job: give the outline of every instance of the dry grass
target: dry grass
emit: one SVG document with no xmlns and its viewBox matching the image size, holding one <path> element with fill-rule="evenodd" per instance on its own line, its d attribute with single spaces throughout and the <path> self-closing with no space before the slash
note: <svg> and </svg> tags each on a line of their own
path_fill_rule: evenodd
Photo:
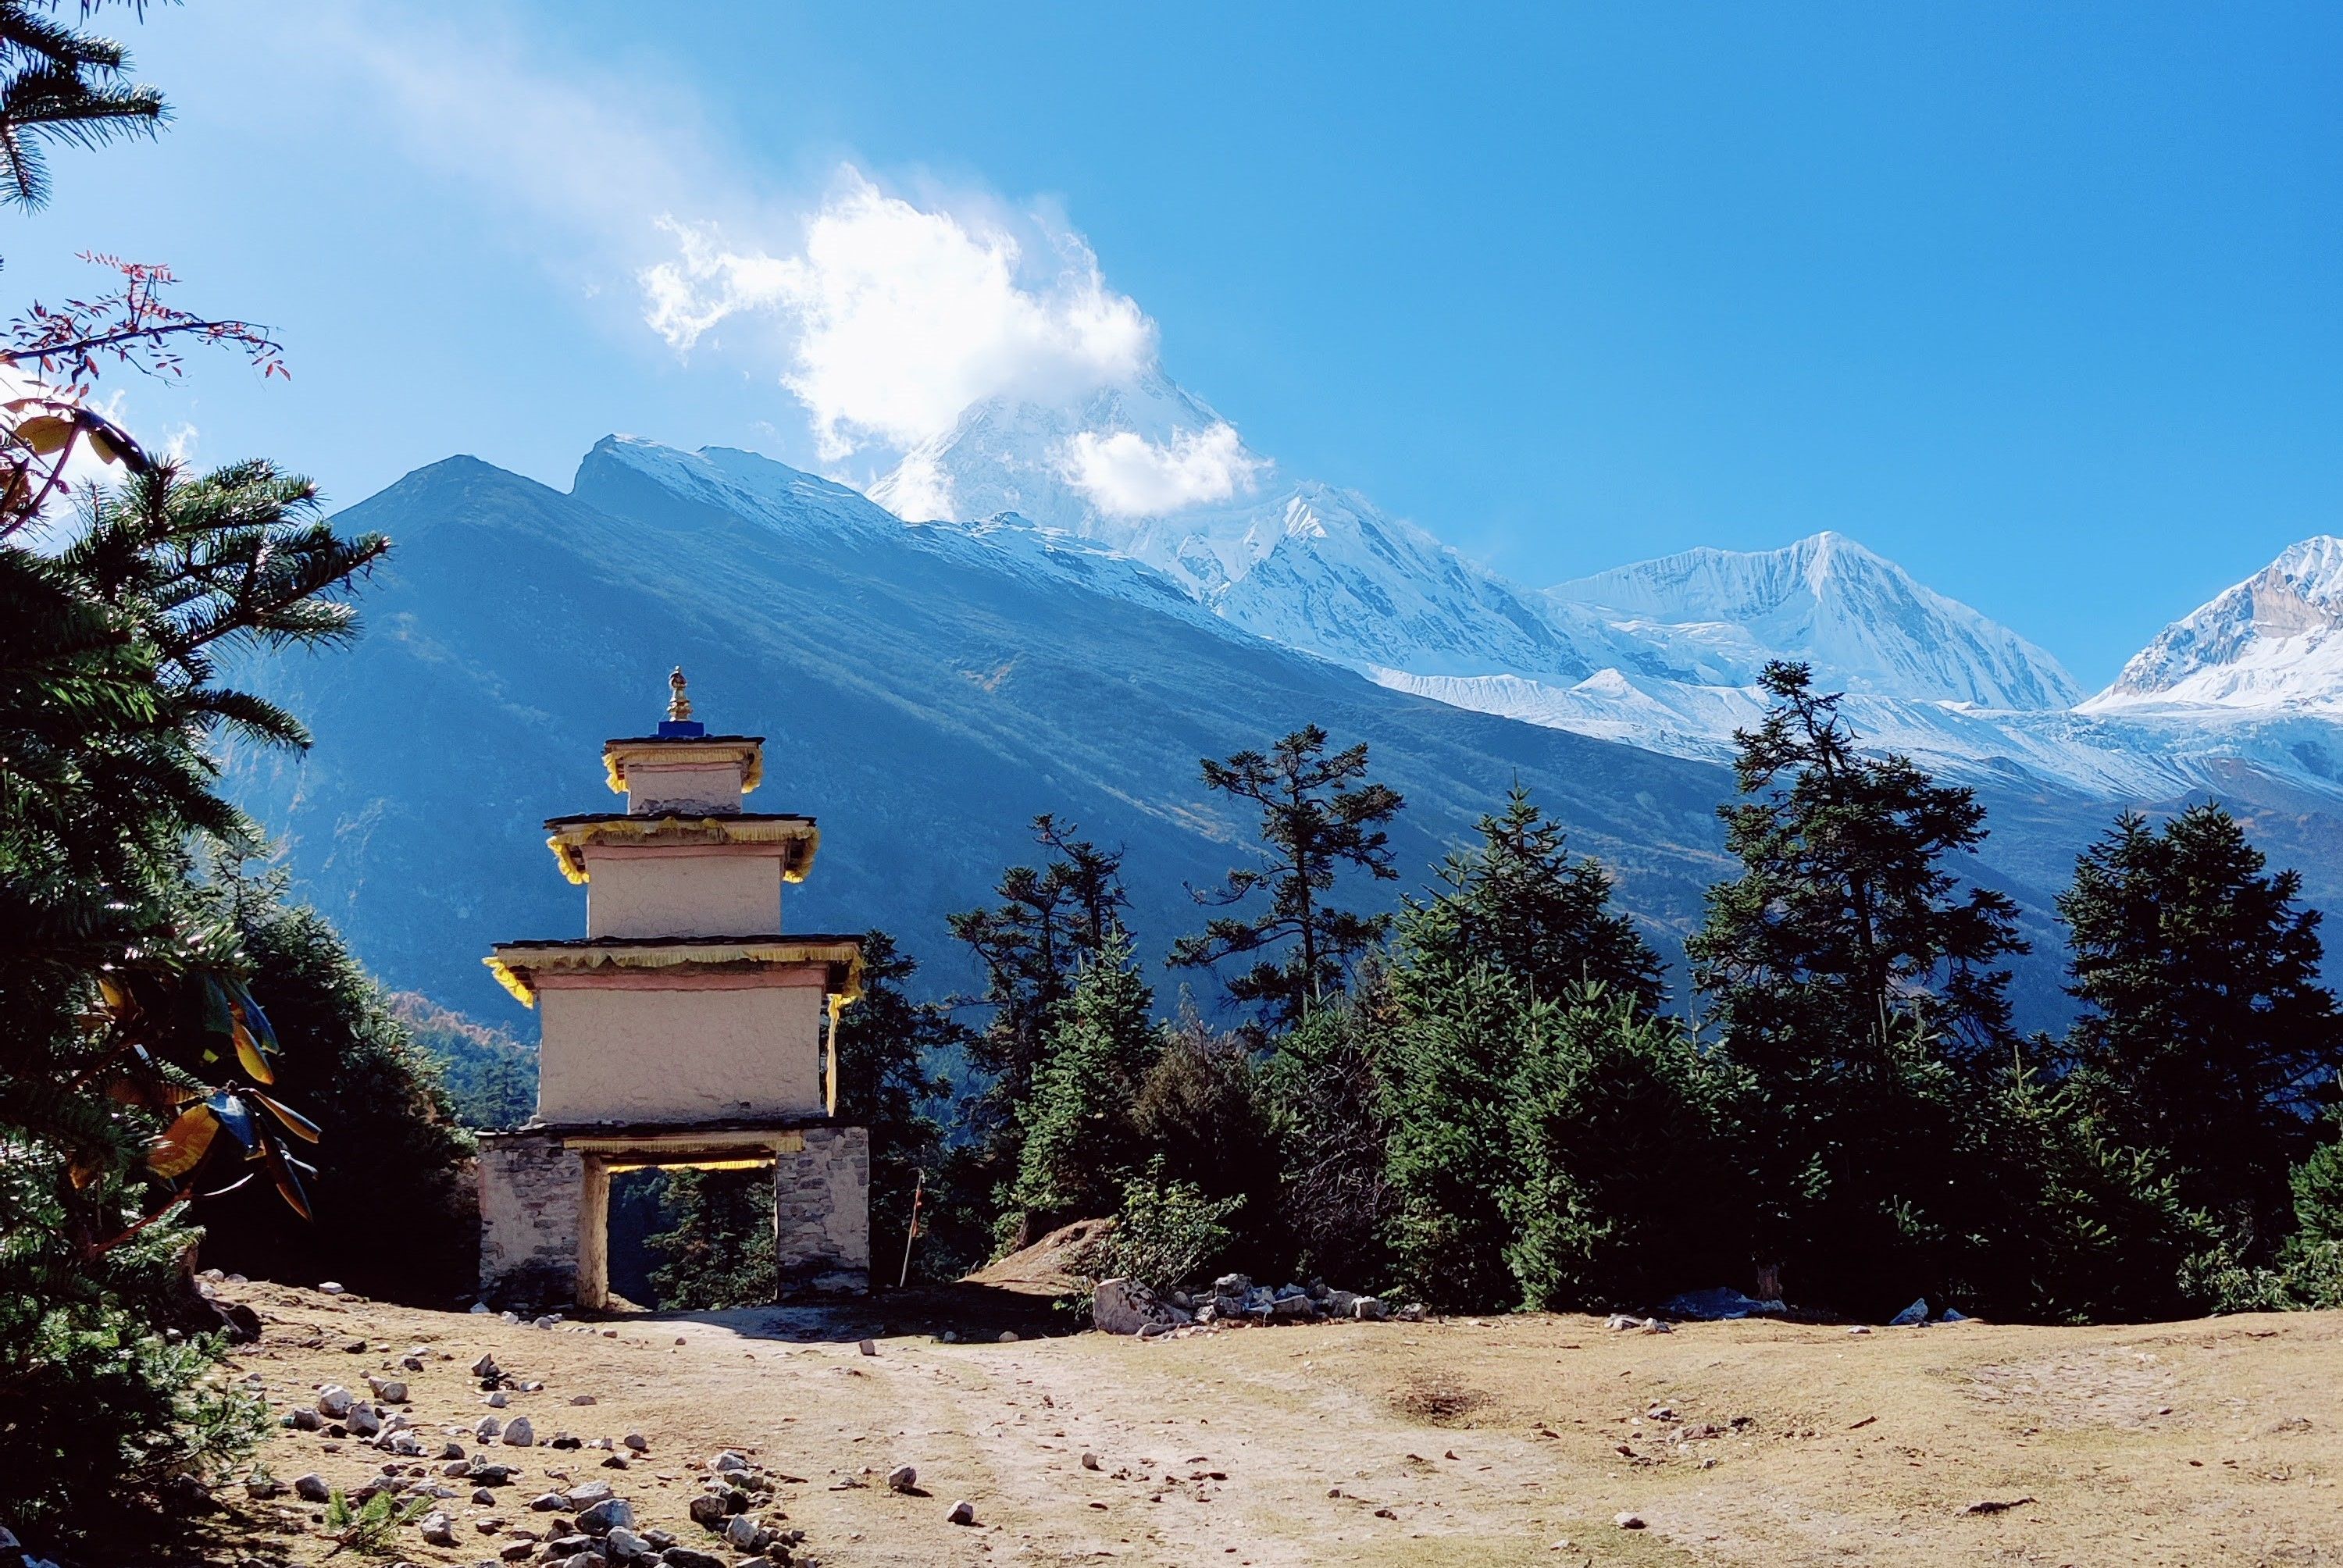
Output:
<svg viewBox="0 0 2343 1568">
<path fill-rule="evenodd" d="M 1291 1327 L 1148 1343 L 1095 1336 L 970 1344 L 890 1337 L 864 1358 L 848 1337 L 794 1343 L 769 1314 L 683 1322 L 637 1317 L 556 1332 L 253 1286 L 269 1332 L 240 1362 L 288 1401 L 327 1378 L 348 1384 L 418 1342 L 449 1353 L 409 1378 L 422 1430 L 470 1424 L 483 1411 L 463 1367 L 483 1349 L 545 1391 L 513 1398 L 543 1433 L 648 1434 L 652 1456 L 622 1474 L 600 1471 L 595 1452 L 532 1451 L 528 1475 L 491 1510 L 454 1500 L 462 1547 L 435 1551 L 408 1533 L 399 1554 L 430 1568 L 481 1563 L 511 1538 L 476 1532 L 478 1518 L 528 1523 L 526 1501 L 558 1471 L 615 1481 L 650 1523 L 679 1527 L 698 1463 L 719 1445 L 743 1446 L 786 1476 L 779 1503 L 828 1564 L 1023 1563 L 1516 1564 L 2186 1564 L 2343 1563 L 2343 1314 L 2311 1314 L 2096 1330 L 1965 1325 L 1871 1333 L 1769 1322 L 1686 1326 L 1672 1335 L 1610 1334 L 1590 1318 L 1557 1317 Z M 325 1550 L 301 1508 L 237 1503 L 221 1550 L 314 1563 Z M 281 1479 L 315 1470 L 347 1486 L 378 1468 L 381 1454 L 286 1432 L 266 1458 Z M 868 1482 L 908 1461 L 930 1497 L 897 1496 Z M 944 1524 L 944 1508 L 963 1496 L 978 1507 L 979 1529 Z"/>
</svg>

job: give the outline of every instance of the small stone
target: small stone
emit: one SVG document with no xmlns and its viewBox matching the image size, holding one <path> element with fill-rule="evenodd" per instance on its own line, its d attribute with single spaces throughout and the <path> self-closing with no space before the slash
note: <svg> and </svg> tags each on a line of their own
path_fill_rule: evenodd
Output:
<svg viewBox="0 0 2343 1568">
<path fill-rule="evenodd" d="M 649 1554 L 650 1549 L 647 1541 L 626 1525 L 613 1525 L 603 1543 L 606 1551 L 615 1561 L 625 1562 Z"/>
<path fill-rule="evenodd" d="M 647 1452 L 649 1446 L 647 1439 L 639 1432 L 628 1432 L 622 1440 L 623 1445 L 628 1450 L 638 1452 Z"/>
<path fill-rule="evenodd" d="M 1850 1336 L 1868 1336 L 1874 1332 L 1869 1325 L 1856 1325 L 1850 1328 L 1847 1332 Z"/>
<path fill-rule="evenodd" d="M 1614 1516 L 1614 1524 L 1619 1528 L 1631 1531 L 1641 1530 L 1646 1527 L 1644 1520 L 1639 1515 L 1631 1512 L 1622 1512 Z"/>
<path fill-rule="evenodd" d="M 484 1402 L 491 1409 L 501 1409 L 508 1407 L 510 1398 L 505 1392 L 498 1390 L 488 1393 Z"/>
<path fill-rule="evenodd" d="M 330 1296 L 337 1296 L 345 1293 L 345 1287 L 337 1282 L 328 1281 L 319 1283 L 317 1287 L 317 1291 Z"/>
<path fill-rule="evenodd" d="M 471 1314 L 478 1315 L 489 1315 L 493 1310 L 484 1302 L 476 1302 L 468 1310 Z"/>
<path fill-rule="evenodd" d="M 917 1481 L 917 1471 L 912 1465 L 905 1464 L 894 1468 L 888 1473 L 886 1479 L 889 1489 L 898 1493 L 910 1493 L 915 1488 Z"/>
<path fill-rule="evenodd" d="M 444 1461 L 462 1461 L 466 1456 L 462 1444 L 450 1440 L 443 1444 L 438 1457 Z"/>
<path fill-rule="evenodd" d="M 752 1517 L 744 1513 L 733 1516 L 728 1521 L 722 1532 L 723 1539 L 739 1551 L 749 1551 L 754 1548 L 760 1527 Z"/>
<path fill-rule="evenodd" d="M 1019 1337 L 1015 1332 L 1005 1330 L 998 1337 L 998 1342 L 1004 1343 L 1011 1343 L 1018 1342 Z"/>
<path fill-rule="evenodd" d="M 321 1431 L 325 1423 L 319 1412 L 313 1409 L 304 1408 L 293 1411 L 286 1419 L 288 1425 L 295 1429 L 313 1432 Z"/>
<path fill-rule="evenodd" d="M 537 1546 L 533 1541 L 520 1540 L 507 1545 L 499 1550 L 499 1557 L 507 1563 L 518 1563 L 525 1562 L 536 1553 Z"/>
<path fill-rule="evenodd" d="M 411 1353 L 402 1358 L 401 1364 L 403 1370 L 412 1372 L 418 1372 L 424 1370 L 424 1362 L 419 1355 Z"/>
<path fill-rule="evenodd" d="M 973 1526 L 976 1523 L 976 1510 L 971 1503 L 962 1500 L 954 1502 L 946 1516 L 946 1522 L 951 1524 L 964 1526 Z"/>
<path fill-rule="evenodd" d="M 501 1372 L 492 1353 L 485 1353 L 472 1364 L 470 1371 L 472 1376 L 482 1378 L 494 1378 L 501 1375 Z"/>
<path fill-rule="evenodd" d="M 305 1501 L 321 1503 L 328 1501 L 331 1495 L 331 1488 L 322 1476 L 314 1472 L 297 1478 L 292 1485 L 297 1495 Z"/>
<path fill-rule="evenodd" d="M 692 1498 L 689 1506 L 689 1518 L 708 1530 L 720 1529 L 726 1515 L 725 1500 L 720 1496 L 710 1493 L 702 1493 Z"/>
<path fill-rule="evenodd" d="M 420 1534 L 426 1543 L 436 1546 L 452 1547 L 458 1544 L 453 1518 L 445 1512 L 435 1511 L 426 1515 L 420 1524 Z"/>
<path fill-rule="evenodd" d="M 506 1445 L 524 1448 L 533 1446 L 534 1441 L 533 1428 L 528 1417 L 520 1416 L 513 1419 L 503 1430 L 502 1441 Z"/>
<path fill-rule="evenodd" d="M 572 1509 L 587 1509 L 613 1496 L 614 1490 L 608 1483 L 593 1481 L 573 1488 L 566 1494 Z"/>
<path fill-rule="evenodd" d="M 348 1413 L 355 1402 L 354 1397 L 347 1389 L 338 1384 L 327 1383 L 319 1389 L 316 1402 L 316 1409 L 322 1415 L 334 1420 L 340 1420 Z"/>
<path fill-rule="evenodd" d="M 605 1534 L 615 1529 L 634 1525 L 635 1517 L 631 1504 L 626 1500 L 614 1497 L 607 1497 L 584 1508 L 578 1517 L 578 1527 L 589 1534 Z M 576 1503 L 578 1493 L 574 1492 L 569 1495 Z"/>
<path fill-rule="evenodd" d="M 572 1396 L 568 1402 L 573 1406 L 592 1406 L 598 1402 L 596 1396 L 589 1393 L 582 1393 Z"/>
<path fill-rule="evenodd" d="M 376 1399 L 384 1402 L 396 1404 L 407 1402 L 408 1394 L 407 1386 L 402 1380 L 370 1377 L 367 1381 Z"/>
<path fill-rule="evenodd" d="M 489 1506 L 494 1504 L 496 1501 L 495 1493 L 488 1487 L 476 1487 L 471 1495 L 471 1501 L 475 1505 Z"/>
<path fill-rule="evenodd" d="M 368 1349 L 368 1342 L 363 1339 L 353 1339 L 344 1343 L 342 1349 L 347 1354 L 366 1354 Z"/>
<path fill-rule="evenodd" d="M 529 1507 L 533 1512 L 550 1513 L 558 1512 L 567 1507 L 567 1499 L 561 1493 L 548 1493 L 540 1495 L 531 1501 Z"/>
<path fill-rule="evenodd" d="M 668 1547 L 662 1552 L 661 1562 L 669 1568 L 729 1568 L 729 1564 L 715 1555 L 679 1545 Z"/>
<path fill-rule="evenodd" d="M 485 1442 L 496 1439 L 502 1430 L 502 1421 L 496 1416 L 483 1416 L 472 1428 L 476 1440 Z"/>
<path fill-rule="evenodd" d="M 279 1495 L 286 1490 L 283 1484 L 273 1477 L 264 1474 L 247 1477 L 244 1483 L 247 1495 L 256 1500 L 266 1500 Z"/>
<path fill-rule="evenodd" d="M 1368 1322 L 1378 1322 L 1385 1320 L 1389 1315 L 1389 1309 L 1384 1302 L 1375 1296 L 1359 1296 L 1352 1303 L 1352 1315 L 1356 1321 Z"/>
<path fill-rule="evenodd" d="M 474 1520 L 474 1527 L 479 1533 L 490 1535 L 501 1533 L 506 1526 L 506 1521 L 499 1517 L 491 1516 Z M 475 1494 L 475 1502 L 479 1501 L 478 1494 Z"/>
</svg>

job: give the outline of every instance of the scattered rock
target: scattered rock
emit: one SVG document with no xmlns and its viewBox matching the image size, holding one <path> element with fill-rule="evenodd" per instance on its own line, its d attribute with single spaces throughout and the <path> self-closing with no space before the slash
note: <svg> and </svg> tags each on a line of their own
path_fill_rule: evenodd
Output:
<svg viewBox="0 0 2343 1568">
<path fill-rule="evenodd" d="M 292 1484 L 297 1495 L 306 1501 L 322 1503 L 328 1501 L 331 1495 L 331 1488 L 322 1476 L 314 1472 L 297 1478 Z"/>
<path fill-rule="evenodd" d="M 669 1568 L 730 1568 L 723 1560 L 712 1554 L 681 1546 L 671 1546 L 663 1550 L 660 1561 Z"/>
<path fill-rule="evenodd" d="M 973 1526 L 976 1523 L 976 1512 L 972 1503 L 964 1500 L 954 1502 L 945 1517 L 948 1523 L 963 1526 Z"/>
<path fill-rule="evenodd" d="M 530 1501 L 529 1507 L 533 1512 L 548 1513 L 560 1512 L 568 1506 L 566 1497 L 561 1493 L 546 1493 Z"/>
<path fill-rule="evenodd" d="M 647 1452 L 649 1445 L 647 1440 L 639 1432 L 628 1432 L 622 1440 L 623 1445 L 628 1449 L 636 1452 Z"/>
<path fill-rule="evenodd" d="M 527 1416 L 515 1417 L 503 1430 L 502 1441 L 506 1445 L 525 1448 L 534 1446 L 534 1430 Z"/>
<path fill-rule="evenodd" d="M 744 1552 L 755 1550 L 761 1528 L 756 1520 L 748 1513 L 732 1515 L 728 1521 L 722 1532 L 723 1539 L 736 1549 Z"/>
<path fill-rule="evenodd" d="M 1873 1331 L 1868 1325 L 1856 1325 L 1850 1328 L 1847 1332 L 1850 1336 L 1863 1336 L 1871 1334 Z"/>
<path fill-rule="evenodd" d="M 607 1497 L 584 1508 L 577 1517 L 579 1529 L 590 1534 L 605 1534 L 621 1527 L 630 1527 L 636 1523 L 632 1505 L 625 1499 Z M 570 1495 L 574 1506 L 578 1494 L 574 1492 Z"/>
<path fill-rule="evenodd" d="M 1915 1326 L 1926 1323 L 1928 1317 L 1928 1308 L 1925 1297 L 1917 1300 L 1889 1320 L 1888 1326 Z"/>
<path fill-rule="evenodd" d="M 914 1490 L 917 1481 L 917 1472 L 914 1466 L 904 1464 L 894 1468 L 888 1473 L 886 1479 L 889 1489 L 898 1493 L 909 1493 Z"/>
<path fill-rule="evenodd" d="M 592 1406 L 598 1402 L 597 1397 L 589 1393 L 582 1393 L 572 1396 L 568 1402 L 573 1406 Z"/>
<path fill-rule="evenodd" d="M 522 1540 L 507 1545 L 500 1550 L 499 1556 L 504 1562 L 514 1563 L 525 1562 L 536 1554 L 537 1547 L 535 1541 Z"/>
<path fill-rule="evenodd" d="M 865 1338 L 858 1342 L 858 1350 L 860 1354 L 867 1357 L 876 1357 L 879 1353 L 877 1345 L 873 1340 Z"/>
<path fill-rule="evenodd" d="M 1614 1523 L 1618 1528 L 1634 1531 L 1646 1529 L 1646 1523 L 1639 1514 L 1630 1512 L 1622 1512 L 1614 1516 Z"/>
<path fill-rule="evenodd" d="M 998 1337 L 997 1342 L 1005 1343 L 1013 1343 L 1018 1342 L 1020 1336 L 1013 1331 L 1004 1330 Z"/>
<path fill-rule="evenodd" d="M 1389 1316 L 1389 1308 L 1380 1298 L 1371 1296 L 1357 1297 L 1353 1304 L 1352 1314 L 1358 1322 L 1383 1322 Z"/>
<path fill-rule="evenodd" d="M 1093 1452 L 1086 1451 L 1081 1455 L 1081 1463 L 1083 1468 L 1092 1471 L 1099 1471 L 1102 1469 L 1102 1463 L 1098 1454 Z"/>
<path fill-rule="evenodd" d="M 608 1532 L 604 1543 L 606 1551 L 614 1561 L 628 1562 L 649 1554 L 650 1549 L 648 1542 L 624 1524 L 613 1526 Z"/>
<path fill-rule="evenodd" d="M 345 1287 L 337 1282 L 328 1281 L 319 1283 L 316 1288 L 319 1292 L 331 1296 L 338 1296 L 345 1293 Z"/>
<path fill-rule="evenodd" d="M 574 1509 L 588 1508 L 612 1497 L 614 1490 L 608 1483 L 593 1481 L 573 1488 L 566 1494 L 569 1506 Z"/>
<path fill-rule="evenodd" d="M 325 1423 L 318 1412 L 308 1407 L 292 1411 L 285 1419 L 286 1424 L 295 1429 L 313 1432 L 321 1431 Z"/>
<path fill-rule="evenodd" d="M 434 1511 L 424 1517 L 420 1524 L 420 1533 L 423 1540 L 428 1544 L 444 1547 L 452 1547 L 458 1544 L 453 1518 L 445 1512 Z"/>
<path fill-rule="evenodd" d="M 246 1478 L 244 1483 L 247 1495 L 256 1500 L 267 1500 L 281 1494 L 286 1489 L 283 1483 L 266 1474 L 256 1474 Z M 0 1554 L 5 1554 L 5 1547 L 0 1545 Z"/>
<path fill-rule="evenodd" d="M 501 1371 L 491 1353 L 485 1353 L 471 1365 L 470 1375 L 486 1380 L 498 1378 L 502 1375 Z"/>
<path fill-rule="evenodd" d="M 337 1421 L 347 1415 L 356 1402 L 348 1389 L 337 1384 L 328 1383 L 319 1389 L 316 1402 L 316 1410 L 324 1416 Z"/>
<path fill-rule="evenodd" d="M 499 1390 L 488 1392 L 484 1402 L 491 1409 L 506 1409 L 509 1403 L 509 1397 L 505 1392 Z"/>
<path fill-rule="evenodd" d="M 727 1513 L 725 1501 L 721 1496 L 711 1493 L 703 1493 L 691 1499 L 689 1508 L 689 1516 L 694 1522 L 709 1530 L 720 1529 Z"/>
<path fill-rule="evenodd" d="M 2007 1500 L 1981 1500 L 1971 1503 L 1964 1508 L 1963 1513 L 1972 1515 L 1986 1515 L 1998 1513 L 2033 1503 L 2036 1499 L 2027 1495 Z"/>
</svg>

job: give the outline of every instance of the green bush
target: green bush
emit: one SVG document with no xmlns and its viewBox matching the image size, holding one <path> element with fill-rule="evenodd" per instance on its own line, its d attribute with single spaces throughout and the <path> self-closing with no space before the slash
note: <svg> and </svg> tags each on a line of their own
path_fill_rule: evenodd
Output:
<svg viewBox="0 0 2343 1568">
<path fill-rule="evenodd" d="M 1525 1305 L 1543 1310 L 1600 1310 L 1648 1304 L 1677 1292 L 1744 1278 L 1748 1265 L 1743 1185 L 1731 1157 L 1735 1075 L 1705 1057 L 1678 1020 L 1650 1016 L 1634 995 L 1588 987 L 1562 1007 L 1539 1007 L 1525 1019 L 1507 1099 L 1513 1178 L 1502 1193 L 1501 1206 L 1517 1238 L 1504 1253 Z"/>
<path fill-rule="evenodd" d="M 0 1162 L 0 1523 L 45 1551 L 78 1546 L 102 1556 L 120 1555 L 156 1523 L 167 1485 L 182 1476 L 207 1483 L 250 1452 L 266 1423 L 262 1402 L 219 1382 L 220 1336 L 165 1328 L 173 1321 L 198 1322 L 184 1271 L 195 1234 L 174 1218 L 159 1221 L 93 1262 L 77 1258 L 62 1241 L 46 1191 L 64 1176 L 56 1161 L 17 1145 Z"/>
<path fill-rule="evenodd" d="M 1186 1287 L 1216 1273 L 1236 1236 L 1228 1221 L 1242 1208 L 1244 1198 L 1210 1199 L 1188 1183 L 1165 1180 L 1160 1161 L 1143 1175 L 1125 1182 L 1112 1230 L 1088 1251 L 1083 1269 L 1098 1278 L 1128 1277 L 1161 1292 Z"/>
</svg>

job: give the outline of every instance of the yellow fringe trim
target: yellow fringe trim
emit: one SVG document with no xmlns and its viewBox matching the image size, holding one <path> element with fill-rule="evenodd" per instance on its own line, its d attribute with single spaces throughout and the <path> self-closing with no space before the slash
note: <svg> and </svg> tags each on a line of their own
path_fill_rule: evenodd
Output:
<svg viewBox="0 0 2343 1568">
<path fill-rule="evenodd" d="M 527 975 L 541 970 L 580 973 L 599 969 L 656 970 L 708 967 L 743 962 L 771 963 L 846 963 L 845 984 L 828 995 L 833 1026 L 839 1010 L 862 996 L 862 963 L 859 944 L 850 942 L 785 942 L 699 945 L 654 948 L 528 949 L 525 943 L 513 947 L 514 960 L 498 953 L 482 960 L 498 983 L 525 1006 L 534 1006 L 535 989 Z"/>
<path fill-rule="evenodd" d="M 761 781 L 764 768 L 761 743 L 735 742 L 722 751 L 704 741 L 652 739 L 637 742 L 614 741 L 605 744 L 606 783 L 612 793 L 628 793 L 623 773 L 626 762 L 638 759 L 704 760 L 712 753 L 735 755 L 746 754 L 741 792 L 745 795 L 757 788 Z"/>
<path fill-rule="evenodd" d="M 716 817 L 689 819 L 669 816 L 658 818 L 615 818 L 567 825 L 558 829 L 546 840 L 566 879 L 575 886 L 588 882 L 583 850 L 590 845 L 627 839 L 641 841 L 665 838 L 676 842 L 765 843 L 803 840 L 803 851 L 791 854 L 783 864 L 783 881 L 793 884 L 804 881 L 818 851 L 820 838 L 817 827 L 809 821 L 758 821 Z"/>
</svg>

